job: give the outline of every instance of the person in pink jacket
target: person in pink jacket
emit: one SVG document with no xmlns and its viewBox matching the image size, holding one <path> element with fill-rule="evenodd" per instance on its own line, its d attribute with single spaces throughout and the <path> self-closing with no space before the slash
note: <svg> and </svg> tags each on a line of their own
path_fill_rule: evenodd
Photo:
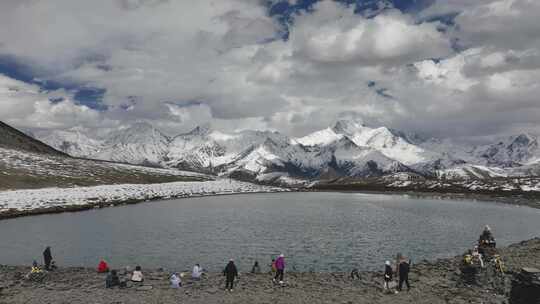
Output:
<svg viewBox="0 0 540 304">
<path fill-rule="evenodd" d="M 275 262 L 276 268 L 276 274 L 273 280 L 273 282 L 276 282 L 278 279 L 279 277 L 279 283 L 282 284 L 283 284 L 284 275 L 285 263 L 284 255 L 282 254 L 280 254 L 280 255 Z"/>
</svg>

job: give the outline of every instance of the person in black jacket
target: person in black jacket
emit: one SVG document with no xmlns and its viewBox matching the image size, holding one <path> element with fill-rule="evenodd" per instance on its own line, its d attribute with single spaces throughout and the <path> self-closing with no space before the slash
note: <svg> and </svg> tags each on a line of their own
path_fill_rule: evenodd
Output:
<svg viewBox="0 0 540 304">
<path fill-rule="evenodd" d="M 400 261 L 399 268 L 399 279 L 398 290 L 401 291 L 402 289 L 403 282 L 405 282 L 408 292 L 410 289 L 410 284 L 409 286 L 408 276 L 410 268 L 410 262 L 404 259 Z"/>
<path fill-rule="evenodd" d="M 384 282 L 384 289 L 386 290 L 390 290 L 389 286 L 389 282 L 392 282 L 393 272 L 390 261 L 386 261 L 385 265 Z"/>
<path fill-rule="evenodd" d="M 226 277 L 226 290 L 231 291 L 233 290 L 234 279 L 238 276 L 238 272 L 233 260 L 234 259 L 231 259 L 225 268 L 223 272 L 223 273 Z"/>
<path fill-rule="evenodd" d="M 52 259 L 51 248 L 48 246 L 47 246 L 43 253 L 43 255 L 45 267 L 46 270 L 50 270 L 50 266 Z"/>
</svg>

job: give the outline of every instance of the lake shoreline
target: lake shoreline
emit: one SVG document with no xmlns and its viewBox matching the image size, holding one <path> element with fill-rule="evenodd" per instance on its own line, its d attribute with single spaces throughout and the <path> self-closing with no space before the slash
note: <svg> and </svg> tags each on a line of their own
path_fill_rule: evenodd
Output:
<svg viewBox="0 0 540 304">
<path fill-rule="evenodd" d="M 445 199 L 456 200 L 466 200 L 488 202 L 494 202 L 511 205 L 532 207 L 530 208 L 540 209 L 540 195 L 532 195 L 526 192 L 516 193 L 492 192 L 474 192 L 470 191 L 466 192 L 450 192 L 438 191 L 434 189 L 410 190 L 397 188 L 384 189 L 347 189 L 340 187 L 326 187 L 322 188 L 308 188 L 297 191 L 312 192 L 325 192 L 348 193 L 380 194 L 385 195 L 405 195 L 421 199 L 424 198 Z"/>
<path fill-rule="evenodd" d="M 131 184 L 107 185 L 90 187 L 29 189 L 5 191 L 0 191 L 0 220 L 27 216 L 81 211 L 149 202 L 176 199 L 212 196 L 242 194 L 290 192 L 288 188 L 260 185 L 239 181 L 221 180 L 198 182 L 177 182 L 157 184 Z"/>
<path fill-rule="evenodd" d="M 532 196 L 525 197 L 522 195 L 527 193 L 518 194 L 502 193 L 446 192 L 432 190 L 428 191 L 399 189 L 362 189 L 358 190 L 352 189 L 344 189 L 339 187 L 317 188 L 281 188 L 275 187 L 270 190 L 261 191 L 239 192 L 215 193 L 194 193 L 187 195 L 182 193 L 174 196 L 158 196 L 150 198 L 134 199 L 125 199 L 113 201 L 98 201 L 85 204 L 71 204 L 60 206 L 45 207 L 25 210 L 10 209 L 0 212 L 0 220 L 40 215 L 77 212 L 112 207 L 117 207 L 147 202 L 159 201 L 176 199 L 228 195 L 235 195 L 292 192 L 324 192 L 378 194 L 387 195 L 405 195 L 421 199 L 432 198 L 437 199 L 466 200 L 488 202 L 494 202 L 519 206 L 525 206 L 537 209 L 540 209 L 540 197 Z"/>
<path fill-rule="evenodd" d="M 125 206 L 148 202 L 182 199 L 206 197 L 224 196 L 233 195 L 264 194 L 285 192 L 289 193 L 295 191 L 286 190 L 278 191 L 273 191 L 238 192 L 228 193 L 201 193 L 186 195 L 181 194 L 177 196 L 161 197 L 157 197 L 149 199 L 133 199 L 104 202 L 98 202 L 79 205 L 72 205 L 58 206 L 25 210 L 8 210 L 0 213 L 0 220 L 12 219 L 22 217 L 64 213 L 69 213 L 99 209 Z"/>
<path fill-rule="evenodd" d="M 87 303 L 90 297 L 96 303 L 270 303 L 277 301 L 283 303 L 441 303 L 487 303 L 498 304 L 507 303 L 511 277 L 523 267 L 533 267 L 540 268 L 540 237 L 498 249 L 508 269 L 504 275 L 494 275 L 478 285 L 466 286 L 461 279 L 459 269 L 461 257 L 418 262 L 412 266 L 410 277 L 412 288 L 410 292 L 404 291 L 398 294 L 386 294 L 382 288 L 382 272 L 360 271 L 360 280 L 350 280 L 349 273 L 285 272 L 285 286 L 273 285 L 269 273 L 257 274 L 241 273 L 235 291 L 231 293 L 224 291 L 224 277 L 218 273 L 211 273 L 199 283 L 184 277 L 184 287 L 177 289 L 170 289 L 168 282 L 169 271 L 159 269 L 149 270 L 143 269 L 146 275 L 145 284 L 153 287 L 149 290 L 142 291 L 135 286 L 125 289 L 106 289 L 104 285 L 104 274 L 97 274 L 94 269 L 78 267 L 61 268 L 48 274 L 42 282 L 26 281 L 23 277 L 29 270 L 29 266 L 10 266 L 0 265 L 0 297 L 2 303 Z"/>
</svg>

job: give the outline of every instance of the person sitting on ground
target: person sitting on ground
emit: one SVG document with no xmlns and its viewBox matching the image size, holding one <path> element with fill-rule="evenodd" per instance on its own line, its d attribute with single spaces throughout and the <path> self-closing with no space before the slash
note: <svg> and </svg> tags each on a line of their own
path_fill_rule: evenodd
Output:
<svg viewBox="0 0 540 304">
<path fill-rule="evenodd" d="M 33 263 L 31 270 L 32 275 L 34 273 L 41 273 L 43 272 L 41 268 L 38 265 L 37 261 L 34 260 Z"/>
<path fill-rule="evenodd" d="M 261 271 L 258 261 L 255 261 L 251 271 L 251 273 L 256 274 L 256 273 L 260 273 Z"/>
<path fill-rule="evenodd" d="M 170 278 L 171 287 L 174 288 L 178 288 L 182 286 L 182 282 L 180 277 L 177 273 L 173 273 Z"/>
<path fill-rule="evenodd" d="M 472 266 L 473 264 L 473 260 L 472 251 L 470 250 L 468 250 L 463 257 L 462 263 L 463 261 L 463 266 Z"/>
<path fill-rule="evenodd" d="M 392 280 L 393 274 L 393 272 L 390 261 L 386 261 L 385 264 L 384 283 L 384 289 L 388 291 L 390 290 L 389 284 Z"/>
<path fill-rule="evenodd" d="M 98 273 L 105 273 L 109 272 L 109 268 L 108 265 L 104 260 L 105 259 L 101 259 L 98 265 L 97 270 Z"/>
<path fill-rule="evenodd" d="M 360 280 L 360 273 L 358 268 L 355 268 L 351 271 L 350 276 L 351 280 L 356 280 L 354 279 Z"/>
<path fill-rule="evenodd" d="M 120 286 L 120 280 L 116 270 L 113 270 L 107 275 L 106 280 L 106 288 L 111 288 L 115 286 Z"/>
<path fill-rule="evenodd" d="M 38 265 L 37 261 L 34 260 L 32 265 L 31 270 L 28 274 L 25 275 L 25 279 L 37 282 L 41 282 L 45 275 L 45 274 L 41 268 Z"/>
<path fill-rule="evenodd" d="M 226 286 L 225 290 L 232 291 L 233 291 L 235 278 L 238 276 L 238 271 L 234 263 L 234 259 L 230 259 L 229 263 L 228 263 L 223 272 L 224 276 L 226 276 Z"/>
<path fill-rule="evenodd" d="M 196 264 L 193 268 L 192 273 L 191 275 L 192 279 L 196 280 L 200 280 L 203 274 L 203 270 L 201 266 L 198 264 Z"/>
<path fill-rule="evenodd" d="M 479 239 L 479 245 L 484 246 L 495 248 L 496 246 L 495 238 L 493 236 L 491 229 L 488 225 L 486 225 Z"/>
<path fill-rule="evenodd" d="M 475 246 L 473 251 L 472 252 L 472 256 L 473 260 L 478 260 L 482 268 L 484 268 L 484 264 L 483 260 L 482 255 L 479 251 L 479 250 L 478 246 Z"/>
<path fill-rule="evenodd" d="M 144 278 L 141 267 L 140 266 L 136 266 L 135 270 L 134 270 L 132 275 L 131 277 L 131 281 L 136 282 L 143 282 L 144 280 Z"/>
</svg>

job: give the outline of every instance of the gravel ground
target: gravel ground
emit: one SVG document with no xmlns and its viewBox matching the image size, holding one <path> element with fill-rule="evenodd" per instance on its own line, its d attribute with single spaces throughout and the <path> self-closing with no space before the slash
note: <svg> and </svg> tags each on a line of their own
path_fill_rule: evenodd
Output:
<svg viewBox="0 0 540 304">
<path fill-rule="evenodd" d="M 145 285 L 153 286 L 151 290 L 142 291 L 136 286 L 124 289 L 105 289 L 104 284 L 105 275 L 95 273 L 94 269 L 78 268 L 64 268 L 48 273 L 41 283 L 24 280 L 24 275 L 29 271 L 29 267 L 15 266 L 0 266 L 0 303 L 145 303 L 347 303 L 469 303 L 490 303 L 497 304 L 508 303 L 508 295 L 510 288 L 510 280 L 514 272 L 526 266 L 540 268 L 540 238 L 530 240 L 500 249 L 508 272 L 504 276 L 491 273 L 489 269 L 480 274 L 481 279 L 479 286 L 467 286 L 462 282 L 459 270 L 461 258 L 445 259 L 430 262 L 426 261 L 413 265 L 410 276 L 412 288 L 410 292 L 404 291 L 397 294 L 382 291 L 382 273 L 362 272 L 360 280 L 351 280 L 347 273 L 286 273 L 285 287 L 272 285 L 270 274 L 241 274 L 234 292 L 224 291 L 224 278 L 219 274 L 209 274 L 203 281 L 193 282 L 184 278 L 184 287 L 177 289 L 169 289 L 168 280 L 169 272 L 162 270 L 145 271 L 146 277 Z"/>
</svg>

